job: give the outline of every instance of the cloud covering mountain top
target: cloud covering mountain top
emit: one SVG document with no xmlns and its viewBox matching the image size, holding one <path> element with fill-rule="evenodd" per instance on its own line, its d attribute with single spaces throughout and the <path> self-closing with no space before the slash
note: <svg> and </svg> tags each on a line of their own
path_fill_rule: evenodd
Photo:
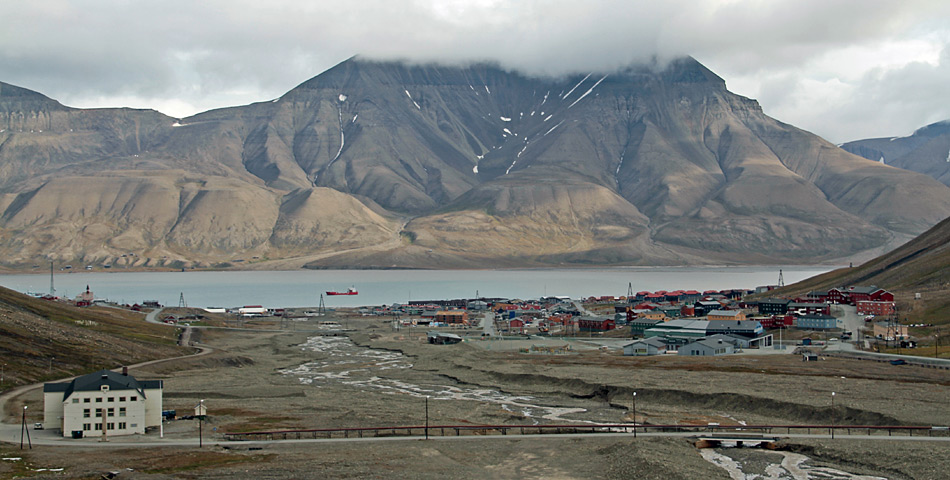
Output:
<svg viewBox="0 0 950 480">
<path fill-rule="evenodd" d="M 691 54 L 724 78 L 735 92 L 759 99 L 767 113 L 837 141 L 907 132 L 920 125 L 950 117 L 950 102 L 938 101 L 950 79 L 950 4 L 938 1 L 781 1 L 725 0 L 706 2 L 675 0 L 656 2 L 533 0 L 506 2 L 495 0 L 430 0 L 333 2 L 171 1 L 154 4 L 117 1 L 81 2 L 20 2 L 5 9 L 0 21 L 0 69 L 4 81 L 41 91 L 69 105 L 150 107 L 178 117 L 208 109 L 269 99 L 355 54 L 373 58 L 457 64 L 488 60 L 530 74 L 556 75 L 571 72 L 613 69 L 640 61 Z"/>
</svg>

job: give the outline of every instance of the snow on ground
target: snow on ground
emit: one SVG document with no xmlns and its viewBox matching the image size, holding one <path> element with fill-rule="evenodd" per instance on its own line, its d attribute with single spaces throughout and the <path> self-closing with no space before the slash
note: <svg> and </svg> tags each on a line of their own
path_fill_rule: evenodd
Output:
<svg viewBox="0 0 950 480">
<path fill-rule="evenodd" d="M 341 93 L 338 97 L 339 101 L 342 102 L 346 101 L 347 97 L 347 96 Z"/>
<path fill-rule="evenodd" d="M 504 122 L 510 122 L 513 120 L 509 117 L 500 116 L 499 118 Z"/>
</svg>

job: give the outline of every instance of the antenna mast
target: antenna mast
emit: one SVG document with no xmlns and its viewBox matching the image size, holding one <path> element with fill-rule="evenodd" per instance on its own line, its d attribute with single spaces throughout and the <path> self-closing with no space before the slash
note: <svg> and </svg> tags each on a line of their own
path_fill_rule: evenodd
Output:
<svg viewBox="0 0 950 480">
<path fill-rule="evenodd" d="M 785 285 L 782 269 L 779 270 L 778 285 L 780 287 L 784 287 Z"/>
</svg>

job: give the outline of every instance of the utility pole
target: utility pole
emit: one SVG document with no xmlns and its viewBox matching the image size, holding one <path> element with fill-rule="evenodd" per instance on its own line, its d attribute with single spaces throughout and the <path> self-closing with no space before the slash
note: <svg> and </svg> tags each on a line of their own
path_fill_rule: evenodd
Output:
<svg viewBox="0 0 950 480">
<path fill-rule="evenodd" d="M 425 439 L 428 440 L 429 434 L 429 415 L 428 404 L 429 396 L 425 396 Z"/>
<path fill-rule="evenodd" d="M 633 393 L 633 419 L 634 427 L 633 425 L 634 438 L 638 437 L 637 436 L 637 422 L 636 405 L 636 401 L 637 393 L 635 390 Z"/>
<path fill-rule="evenodd" d="M 835 392 L 832 392 L 831 395 L 832 396 L 831 401 L 832 405 L 831 418 L 831 438 L 834 439 L 835 421 L 835 406 L 834 402 L 835 396 Z"/>
<path fill-rule="evenodd" d="M 50 296 L 55 296 L 54 279 L 54 272 L 53 274 L 54 264 L 52 260 L 50 262 Z"/>
</svg>

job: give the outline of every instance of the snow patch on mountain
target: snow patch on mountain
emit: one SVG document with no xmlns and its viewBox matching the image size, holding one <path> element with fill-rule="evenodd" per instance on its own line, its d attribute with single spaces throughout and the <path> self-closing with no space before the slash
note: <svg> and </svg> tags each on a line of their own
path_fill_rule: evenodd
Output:
<svg viewBox="0 0 950 480">
<path fill-rule="evenodd" d="M 589 78 L 591 74 L 589 74 L 586 76 L 565 94 L 561 97 L 561 98 L 565 100 L 585 81 Z"/>
</svg>

